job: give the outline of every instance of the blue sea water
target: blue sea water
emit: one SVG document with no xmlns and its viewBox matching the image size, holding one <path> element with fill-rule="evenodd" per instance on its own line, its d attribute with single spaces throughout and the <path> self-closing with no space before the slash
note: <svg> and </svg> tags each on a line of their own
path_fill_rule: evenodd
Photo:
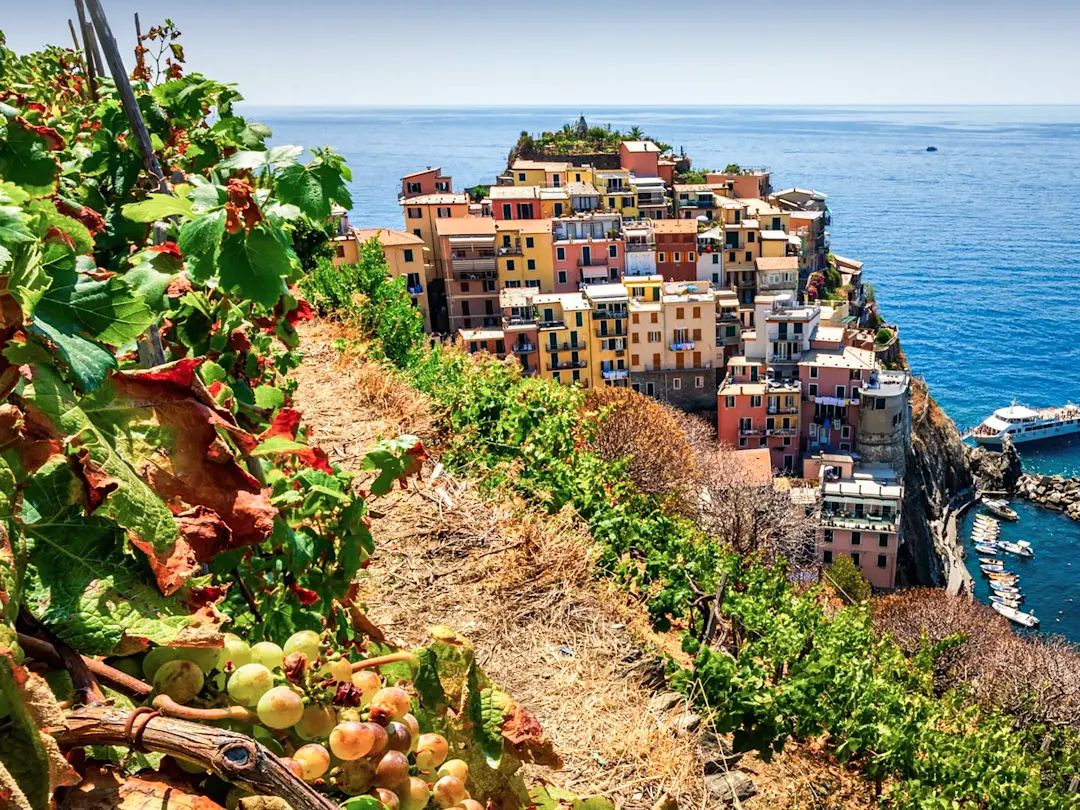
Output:
<svg viewBox="0 0 1080 810">
<path fill-rule="evenodd" d="M 626 128 L 638 124 L 651 136 L 687 151 L 697 167 L 771 166 L 773 187 L 810 187 L 829 195 L 833 251 L 862 260 L 886 318 L 898 324 L 913 371 L 925 376 L 933 394 L 962 429 L 1012 400 L 1031 405 L 1052 405 L 1080 399 L 1080 107 L 631 108 L 563 109 L 545 107 L 468 109 L 246 109 L 244 113 L 273 127 L 275 143 L 330 144 L 344 154 L 353 170 L 354 226 L 404 227 L 396 197 L 401 175 L 432 164 L 453 177 L 456 188 L 494 181 L 520 131 L 554 129 L 584 113 L 590 123 Z M 1022 584 L 1046 631 L 1059 631 L 1080 642 L 1080 526 L 1063 517 L 1022 503 L 1020 523 L 1003 534 L 1032 540 L 1038 557 L 1010 566 L 1024 572 Z M 1080 475 L 1080 440 L 1063 446 L 1021 449 L 1027 469 Z"/>
</svg>

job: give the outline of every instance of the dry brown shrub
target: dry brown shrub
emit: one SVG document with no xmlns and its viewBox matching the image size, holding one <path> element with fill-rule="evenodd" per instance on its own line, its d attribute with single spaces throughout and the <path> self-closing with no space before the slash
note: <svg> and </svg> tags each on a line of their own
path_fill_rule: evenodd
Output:
<svg viewBox="0 0 1080 810">
<path fill-rule="evenodd" d="M 879 632 L 891 634 L 905 652 L 912 656 L 927 643 L 934 645 L 951 640 L 935 663 L 935 688 L 941 692 L 963 683 L 969 685 L 981 704 L 999 708 L 1014 716 L 1019 724 L 1046 723 L 1080 728 L 1080 649 L 1059 638 L 1019 636 L 1012 632 L 1007 619 L 999 616 L 988 606 L 936 589 L 912 589 L 876 601 L 874 621 Z"/>
<path fill-rule="evenodd" d="M 586 408 L 604 413 L 589 449 L 605 461 L 629 460 L 627 474 L 641 492 L 681 502 L 692 489 L 695 479 L 694 451 L 673 408 L 630 389 L 609 387 L 589 390 L 586 395 Z"/>
</svg>

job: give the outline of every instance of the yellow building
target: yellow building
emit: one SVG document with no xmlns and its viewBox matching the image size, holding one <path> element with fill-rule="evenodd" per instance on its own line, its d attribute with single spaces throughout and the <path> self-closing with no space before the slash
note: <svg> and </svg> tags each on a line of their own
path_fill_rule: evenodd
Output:
<svg viewBox="0 0 1080 810">
<path fill-rule="evenodd" d="M 589 359 L 590 331 L 592 327 L 590 304 L 582 294 L 578 293 L 538 294 L 533 297 L 537 320 L 540 358 L 539 365 L 541 377 L 563 383 L 576 382 L 585 387 L 593 385 L 591 365 Z"/>
<path fill-rule="evenodd" d="M 638 215 L 637 199 L 633 185 L 631 172 L 626 169 L 604 169 L 594 171 L 595 180 L 593 184 L 601 194 L 601 208 L 606 212 L 612 212 L 619 213 L 623 219 L 637 219 Z"/>
<path fill-rule="evenodd" d="M 630 366 L 628 360 L 627 349 L 629 312 L 628 308 L 629 296 L 626 288 L 620 283 L 605 283 L 584 285 L 582 292 L 589 304 L 591 317 L 590 339 L 591 383 L 594 387 L 627 387 L 629 383 Z"/>
<path fill-rule="evenodd" d="M 782 231 L 789 232 L 790 228 L 790 213 L 765 200 L 749 198 L 741 201 L 745 204 L 744 217 L 758 220 L 762 230 Z"/>
<path fill-rule="evenodd" d="M 545 161 L 538 161 L 519 159 L 514 162 L 509 172 L 515 186 L 565 187 L 567 181 L 567 172 L 571 169 L 571 165 L 565 162 Z"/>
<path fill-rule="evenodd" d="M 550 219 L 531 220 L 503 220 L 495 222 L 498 257 L 499 288 L 534 288 L 544 293 L 554 293 L 554 278 L 552 240 L 552 223 Z"/>
<path fill-rule="evenodd" d="M 446 269 L 440 252 L 437 225 L 440 220 L 465 217 L 469 215 L 469 203 L 467 195 L 454 193 L 438 193 L 421 195 L 400 199 L 405 218 L 405 230 L 421 239 L 433 260 L 433 278 L 446 279 Z"/>
<path fill-rule="evenodd" d="M 540 206 L 541 218 L 550 219 L 569 215 L 571 208 L 569 192 L 564 188 L 542 188 L 538 191 Z"/>
<path fill-rule="evenodd" d="M 433 330 L 427 293 L 432 271 L 430 259 L 431 255 L 421 238 L 413 234 L 387 229 L 354 229 L 354 250 L 360 245 L 376 238 L 381 244 L 388 268 L 388 275 L 392 278 L 405 277 L 407 290 L 413 303 L 424 315 L 424 328 L 427 333 Z"/>
</svg>

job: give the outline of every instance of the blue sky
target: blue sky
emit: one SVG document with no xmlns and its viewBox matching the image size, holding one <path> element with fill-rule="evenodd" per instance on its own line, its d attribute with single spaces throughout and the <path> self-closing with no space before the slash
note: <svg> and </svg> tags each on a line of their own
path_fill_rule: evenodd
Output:
<svg viewBox="0 0 1080 810">
<path fill-rule="evenodd" d="M 335 0 L 102 0 L 118 39 L 129 56 L 134 43 L 133 12 L 138 11 L 145 27 L 170 15 L 181 29 L 189 66 L 209 76 L 237 83 L 253 104 L 290 106 L 515 104 L 520 105 L 796 104 L 1080 104 L 1080 50 L 1073 42 L 1080 28 L 1080 0 L 771 0 L 734 3 L 711 0 L 400 0 L 385 2 Z M 70 0 L 1 0 L 0 25 L 16 52 L 71 41 L 66 22 L 74 10 Z"/>
</svg>

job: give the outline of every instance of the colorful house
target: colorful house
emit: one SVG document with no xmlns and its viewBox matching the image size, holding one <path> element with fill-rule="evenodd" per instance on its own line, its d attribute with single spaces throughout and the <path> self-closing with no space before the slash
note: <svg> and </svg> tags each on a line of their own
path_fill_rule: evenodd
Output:
<svg viewBox="0 0 1080 810">
<path fill-rule="evenodd" d="M 525 220 L 497 220 L 495 224 L 498 254 L 499 288 L 534 288 L 546 293 L 555 292 L 553 262 L 552 233 L 552 219 Z"/>
<path fill-rule="evenodd" d="M 624 141 L 620 144 L 619 157 L 621 168 L 628 170 L 638 178 L 658 178 L 663 185 L 663 181 L 659 176 L 659 166 L 660 148 L 651 141 Z"/>
<path fill-rule="evenodd" d="M 377 239 L 381 246 L 387 263 L 388 275 L 392 278 L 405 277 L 406 288 L 413 303 L 423 314 L 425 332 L 432 332 L 432 323 L 428 295 L 428 285 L 433 272 L 432 264 L 428 259 L 430 255 L 422 239 L 413 234 L 387 229 L 354 229 L 355 243 L 362 244 L 372 239 Z"/>
<path fill-rule="evenodd" d="M 509 171 L 513 185 L 520 186 L 534 186 L 556 188 L 565 186 L 567 182 L 567 173 L 572 167 L 568 162 L 546 161 L 538 161 L 518 159 L 512 165 Z"/>
<path fill-rule="evenodd" d="M 569 292 L 578 290 L 581 284 L 620 280 L 625 270 L 625 255 L 620 215 L 611 213 L 591 213 L 575 216 L 553 219 L 554 292 Z"/>
<path fill-rule="evenodd" d="M 675 282 L 686 281 L 693 281 L 697 279 L 697 222 L 693 220 L 667 219 L 654 222 L 653 226 L 656 242 L 657 271 L 667 281 Z"/>
<path fill-rule="evenodd" d="M 501 322 L 501 311 L 499 305 L 496 233 L 496 221 L 491 218 L 464 217 L 437 220 L 437 231 L 442 259 L 445 267 L 448 318 L 451 331 L 484 327 L 498 327 Z"/>
<path fill-rule="evenodd" d="M 528 220 L 541 218 L 540 186 L 492 186 L 489 191 L 493 217 L 497 220 Z"/>
<path fill-rule="evenodd" d="M 430 168 L 404 176 L 401 181 L 402 185 L 399 199 L 409 199 L 424 195 L 447 194 L 452 193 L 452 177 L 442 175 L 441 168 Z"/>
<path fill-rule="evenodd" d="M 469 202 L 466 194 L 444 193 L 438 193 L 403 197 L 399 200 L 405 216 L 405 230 L 421 239 L 434 259 L 434 278 L 443 279 L 447 276 L 440 251 L 437 225 L 445 220 L 465 218 L 469 216 Z M 408 183 L 407 177 L 403 182 Z"/>
</svg>

